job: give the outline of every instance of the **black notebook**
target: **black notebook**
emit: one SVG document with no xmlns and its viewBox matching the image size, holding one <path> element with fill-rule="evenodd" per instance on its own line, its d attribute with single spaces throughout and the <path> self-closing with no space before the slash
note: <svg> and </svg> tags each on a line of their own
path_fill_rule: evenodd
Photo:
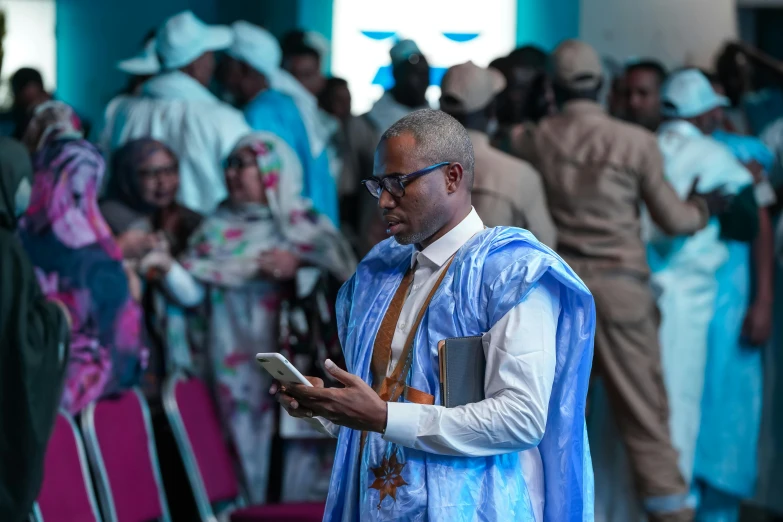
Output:
<svg viewBox="0 0 783 522">
<path fill-rule="evenodd" d="M 451 338 L 438 342 L 442 405 L 451 408 L 477 402 L 484 400 L 484 377 L 486 364 L 481 335 L 473 337 Z"/>
</svg>

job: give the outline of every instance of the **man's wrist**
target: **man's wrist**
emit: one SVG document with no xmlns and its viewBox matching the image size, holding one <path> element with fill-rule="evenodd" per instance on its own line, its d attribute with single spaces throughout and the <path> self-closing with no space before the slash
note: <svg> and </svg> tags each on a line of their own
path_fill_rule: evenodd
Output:
<svg viewBox="0 0 783 522">
<path fill-rule="evenodd" d="M 377 431 L 383 435 L 385 434 L 388 422 L 388 403 L 384 401 L 383 404 L 383 417 L 382 423 L 379 424 L 379 428 L 381 428 Z"/>
</svg>

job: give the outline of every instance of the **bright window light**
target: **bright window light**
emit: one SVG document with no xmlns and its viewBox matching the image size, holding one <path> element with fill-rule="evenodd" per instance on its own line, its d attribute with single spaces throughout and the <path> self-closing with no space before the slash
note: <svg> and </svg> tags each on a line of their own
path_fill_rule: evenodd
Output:
<svg viewBox="0 0 783 522">
<path fill-rule="evenodd" d="M 6 33 L 3 42 L 4 55 L 0 77 L 0 103 L 7 107 L 11 103 L 9 78 L 18 68 L 31 67 L 41 71 L 45 86 L 50 92 L 55 90 L 56 86 L 55 22 L 56 14 L 55 0 L 0 0 L 0 11 L 4 11 Z"/>
<path fill-rule="evenodd" d="M 495 58 L 505 55 L 514 48 L 516 39 L 516 0 L 399 0 L 392 2 L 385 0 L 334 0 L 332 43 L 332 75 L 347 79 L 352 94 L 354 114 L 361 114 L 369 110 L 374 102 L 382 95 L 384 82 L 388 79 L 390 61 L 389 50 L 398 39 L 412 38 L 427 58 L 433 70 L 431 76 L 434 83 L 438 85 L 441 76 L 449 66 L 470 60 L 484 67 Z M 426 94 L 434 108 L 440 95 L 440 88 L 432 84 Z"/>
</svg>

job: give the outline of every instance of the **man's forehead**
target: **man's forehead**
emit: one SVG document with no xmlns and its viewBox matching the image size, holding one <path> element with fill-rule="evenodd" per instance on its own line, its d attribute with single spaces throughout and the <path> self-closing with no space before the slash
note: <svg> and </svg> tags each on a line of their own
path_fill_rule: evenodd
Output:
<svg viewBox="0 0 783 522">
<path fill-rule="evenodd" d="M 398 136 L 390 137 L 382 141 L 379 145 L 376 152 L 374 164 L 374 176 L 381 176 L 388 173 L 395 173 L 405 172 L 415 168 L 419 161 L 417 151 L 417 145 L 414 136 L 410 133 L 404 133 Z"/>
</svg>

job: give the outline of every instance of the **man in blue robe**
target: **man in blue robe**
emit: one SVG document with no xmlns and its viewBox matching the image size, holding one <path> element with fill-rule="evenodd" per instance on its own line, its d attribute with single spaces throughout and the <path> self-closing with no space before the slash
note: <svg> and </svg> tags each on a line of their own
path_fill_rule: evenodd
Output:
<svg viewBox="0 0 783 522">
<path fill-rule="evenodd" d="M 364 182 L 382 208 L 391 238 L 374 247 L 342 289 L 337 304 L 340 335 L 348 372 L 326 361 L 328 372 L 346 387 L 324 389 L 322 380 L 310 378 L 313 387 L 284 385 L 278 398 L 293 416 L 311 418 L 339 440 L 326 509 L 325 521 L 446 521 L 467 520 L 549 522 L 579 522 L 593 519 L 593 476 L 583 414 L 592 359 L 595 316 L 592 295 L 572 270 L 553 252 L 523 229 L 503 227 L 486 229 L 471 204 L 474 156 L 469 134 L 456 120 L 440 111 L 424 109 L 404 117 L 384 133 L 375 156 L 374 177 Z M 443 339 L 480 336 L 486 363 L 483 386 L 485 400 L 446 409 L 441 391 L 438 346 Z"/>
<path fill-rule="evenodd" d="M 339 225 L 337 187 L 334 177 L 331 173 L 327 146 L 340 124 L 325 117 L 319 112 L 317 99 L 287 72 L 280 69 L 282 54 L 279 44 L 271 33 L 248 22 L 238 21 L 232 25 L 234 40 L 221 67 L 220 79 L 223 86 L 233 97 L 242 110 L 251 128 L 274 133 L 282 139 L 296 152 L 303 169 L 303 196 L 311 200 L 315 209 L 330 218 L 335 225 Z"/>
</svg>

